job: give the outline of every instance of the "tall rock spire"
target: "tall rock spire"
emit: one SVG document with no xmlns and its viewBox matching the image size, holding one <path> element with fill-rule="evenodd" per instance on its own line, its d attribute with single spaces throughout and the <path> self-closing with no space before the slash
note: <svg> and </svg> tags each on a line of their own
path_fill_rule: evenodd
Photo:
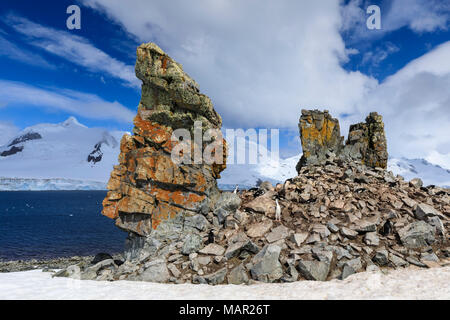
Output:
<svg viewBox="0 0 450 320">
<path fill-rule="evenodd" d="M 174 163 L 172 156 L 175 149 L 187 141 L 175 140 L 177 128 L 193 135 L 196 129 L 201 137 L 200 143 L 196 140 L 189 145 L 191 150 L 204 150 L 206 145 L 217 136 L 211 137 L 209 142 L 202 139 L 204 133 L 209 129 L 214 129 L 219 132 L 222 122 L 221 118 L 214 109 L 211 100 L 205 95 L 200 93 L 198 84 L 184 72 L 182 66 L 171 58 L 153 42 L 137 47 L 136 75 L 142 82 L 142 94 L 134 124 L 133 135 L 126 135 L 122 138 L 119 165 L 115 166 L 107 187 L 108 193 L 103 202 L 102 214 L 115 220 L 117 226 L 130 233 L 129 242 L 131 247 L 143 242 L 143 237 L 157 237 L 159 242 L 181 237 L 185 218 L 196 214 L 202 210 L 208 212 L 219 195 L 216 179 L 220 177 L 220 172 L 226 168 L 226 140 L 217 141 L 221 147 L 220 160 L 209 164 L 204 162 Z M 194 155 L 187 157 L 194 159 Z"/>
</svg>

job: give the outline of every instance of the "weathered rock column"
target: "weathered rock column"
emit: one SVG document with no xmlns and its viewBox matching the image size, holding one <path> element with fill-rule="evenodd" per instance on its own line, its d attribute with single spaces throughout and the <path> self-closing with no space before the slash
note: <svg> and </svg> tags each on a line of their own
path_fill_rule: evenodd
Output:
<svg viewBox="0 0 450 320">
<path fill-rule="evenodd" d="M 299 128 L 303 152 L 303 156 L 302 157 L 297 165 L 297 171 L 299 171 L 302 166 L 313 164 L 313 165 L 323 163 L 326 159 L 327 153 L 331 152 L 337 154 L 340 152 L 343 147 L 343 143 L 344 137 L 340 136 L 340 130 L 339 121 L 336 119 L 331 117 L 327 110 L 323 112 L 316 110 L 302 110 L 302 114 L 299 123 Z"/>
<path fill-rule="evenodd" d="M 388 159 L 387 145 L 382 117 L 375 112 L 370 113 L 365 122 L 355 124 L 350 126 L 349 133 L 345 146 L 343 144 L 344 137 L 340 136 L 340 130 L 339 121 L 329 115 L 328 111 L 322 112 L 318 110 L 302 110 L 299 126 L 303 154 L 296 168 L 298 173 L 303 166 L 314 165 L 319 165 L 324 164 L 327 159 L 334 158 L 339 158 L 346 161 L 354 161 L 359 162 L 369 167 L 375 167 L 386 168 Z"/>
<path fill-rule="evenodd" d="M 350 126 L 348 138 L 343 152 L 343 156 L 350 160 L 354 160 L 359 161 L 369 167 L 374 167 L 387 168 L 388 155 L 387 150 L 387 142 L 384 129 L 384 124 L 382 120 L 382 116 L 377 114 L 376 112 L 372 112 L 367 117 L 365 123 L 359 123 Z"/>
<path fill-rule="evenodd" d="M 220 141 L 223 153 L 221 161 L 208 164 L 203 162 L 194 164 L 177 164 L 172 161 L 171 152 L 182 142 L 171 137 L 176 129 L 183 129 L 192 135 L 196 129 L 200 135 L 211 129 L 220 129 L 222 122 L 221 118 L 214 109 L 210 99 L 199 92 L 198 84 L 184 72 L 181 65 L 172 59 L 153 43 L 148 43 L 137 47 L 136 75 L 143 82 L 141 99 L 134 122 L 133 135 L 124 135 L 121 142 L 121 152 L 119 158 L 119 165 L 115 166 L 107 187 L 109 191 L 103 202 L 102 214 L 116 221 L 116 226 L 130 233 L 125 254 L 128 260 L 137 259 L 143 253 L 157 256 L 164 253 L 158 251 L 167 245 L 182 240 L 190 234 L 195 234 L 206 219 L 202 215 L 192 224 L 192 218 L 201 213 L 212 211 L 214 202 L 219 196 L 216 180 L 226 166 L 226 153 L 225 140 Z M 202 151 L 210 141 L 200 141 L 200 146 Z M 194 122 L 201 123 L 199 127 L 194 126 Z M 193 142 L 190 149 L 195 150 Z"/>
</svg>

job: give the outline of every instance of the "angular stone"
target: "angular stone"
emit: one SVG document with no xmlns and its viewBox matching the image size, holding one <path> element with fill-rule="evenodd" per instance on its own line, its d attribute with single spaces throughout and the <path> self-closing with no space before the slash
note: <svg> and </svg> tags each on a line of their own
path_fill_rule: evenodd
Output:
<svg viewBox="0 0 450 320">
<path fill-rule="evenodd" d="M 428 224 L 423 221 L 417 221 L 408 225 L 401 229 L 398 233 L 401 241 L 402 241 L 403 245 L 409 248 L 413 249 L 418 248 L 425 247 L 431 244 L 435 241 L 435 230 L 432 226 Z"/>
<path fill-rule="evenodd" d="M 193 279 L 194 284 L 195 283 L 201 283 L 213 285 L 217 285 L 223 283 L 224 283 L 225 278 L 227 273 L 227 268 L 223 268 L 213 273 L 208 275 L 202 276 L 195 275 Z"/>
<path fill-rule="evenodd" d="M 357 221 L 355 224 L 356 225 L 354 229 L 359 232 L 375 232 L 377 229 L 377 227 L 380 223 L 380 217 L 379 215 L 375 215 L 375 216 Z"/>
<path fill-rule="evenodd" d="M 283 276 L 283 272 L 282 267 L 279 261 L 279 257 L 281 250 L 279 246 L 272 244 L 265 246 L 258 254 L 253 257 L 252 262 L 253 266 L 250 271 L 253 279 L 256 280 L 266 282 L 272 282 L 279 279 Z"/>
<path fill-rule="evenodd" d="M 396 255 L 392 254 L 389 254 L 389 260 L 395 265 L 393 266 L 399 267 L 406 266 L 409 264 L 406 261 Z"/>
<path fill-rule="evenodd" d="M 304 232 L 300 233 L 296 233 L 291 235 L 290 240 L 296 244 L 298 246 L 299 246 L 307 239 L 309 234 L 307 232 Z"/>
<path fill-rule="evenodd" d="M 341 235 L 346 237 L 350 239 L 355 239 L 357 237 L 358 233 L 359 232 L 357 232 L 345 227 L 341 227 L 340 231 Z"/>
<path fill-rule="evenodd" d="M 207 256 L 199 256 L 197 259 L 197 260 L 200 266 L 201 265 L 209 265 L 207 264 L 211 263 L 211 257 Z"/>
<path fill-rule="evenodd" d="M 145 264 L 145 270 L 141 274 L 137 276 L 137 280 L 144 281 L 162 283 L 164 283 L 168 281 L 170 277 L 168 269 L 165 261 L 161 259 L 155 259 Z"/>
<path fill-rule="evenodd" d="M 185 255 L 188 255 L 192 253 L 196 252 L 200 250 L 203 244 L 203 241 L 201 236 L 197 234 L 188 234 L 185 239 L 181 252 Z"/>
<path fill-rule="evenodd" d="M 408 256 L 407 258 L 406 256 L 406 261 L 407 261 L 412 264 L 420 267 L 427 268 L 427 265 L 421 262 L 415 258 L 411 257 L 412 256 Z"/>
<path fill-rule="evenodd" d="M 249 237 L 256 238 L 264 236 L 268 231 L 272 228 L 273 224 L 272 220 L 268 219 L 261 222 L 252 224 L 253 225 L 248 226 L 246 233 Z"/>
<path fill-rule="evenodd" d="M 286 227 L 282 225 L 281 225 L 271 230 L 271 232 L 265 235 L 266 239 L 269 243 L 277 242 L 276 241 L 287 238 L 289 234 L 289 229 Z"/>
<path fill-rule="evenodd" d="M 221 256 L 225 252 L 225 248 L 220 245 L 213 243 L 211 243 L 199 251 L 199 253 L 209 255 Z"/>
<path fill-rule="evenodd" d="M 384 266 L 388 264 L 389 260 L 389 256 L 388 251 L 384 249 L 379 249 L 381 250 L 377 250 L 375 255 L 372 259 L 374 262 L 381 266 Z"/>
<path fill-rule="evenodd" d="M 168 267 L 168 269 L 172 274 L 175 278 L 179 278 L 181 274 L 181 273 L 178 269 L 174 264 L 169 264 Z"/>
<path fill-rule="evenodd" d="M 320 235 L 316 233 L 312 233 L 312 235 L 311 233 L 307 239 L 306 239 L 305 243 L 308 244 L 319 242 L 321 240 Z"/>
<path fill-rule="evenodd" d="M 339 261 L 340 260 L 345 257 L 345 258 L 352 259 L 353 257 L 348 250 L 347 250 L 343 248 L 338 246 L 334 246 L 333 249 L 334 253 L 335 251 L 336 257 Z"/>
<path fill-rule="evenodd" d="M 324 261 L 330 263 L 332 263 L 331 262 L 333 258 L 333 251 L 328 249 L 329 248 L 317 247 L 313 247 L 311 250 L 313 254 L 313 256 L 319 260 L 320 261 Z"/>
<path fill-rule="evenodd" d="M 417 219 L 422 220 L 426 220 L 427 218 L 435 216 L 440 217 L 445 217 L 440 212 L 433 207 L 429 205 L 422 203 L 418 203 L 414 213 Z"/>
<path fill-rule="evenodd" d="M 441 235 L 445 240 L 446 236 L 446 230 L 443 223 L 439 217 L 437 216 L 427 217 L 427 223 L 432 226 L 436 228 L 437 233 Z"/>
<path fill-rule="evenodd" d="M 345 262 L 344 265 L 344 266 L 347 265 L 351 267 L 355 272 L 360 271 L 362 268 L 362 262 L 360 257 L 358 257 Z"/>
<path fill-rule="evenodd" d="M 412 179 L 409 183 L 410 186 L 416 188 L 421 188 L 423 185 L 423 183 L 421 179 L 419 178 L 416 178 Z"/>
<path fill-rule="evenodd" d="M 364 239 L 364 243 L 365 243 L 370 246 L 378 246 L 380 242 L 380 240 L 376 232 L 369 232 L 365 234 Z"/>
<path fill-rule="evenodd" d="M 220 224 L 223 224 L 225 222 L 225 218 L 231 214 L 234 215 L 234 214 L 239 207 L 241 202 L 241 200 L 238 195 L 230 192 L 222 192 L 217 202 L 216 201 L 216 205 L 214 213 L 218 218 Z"/>
<path fill-rule="evenodd" d="M 301 275 L 308 280 L 323 281 L 327 279 L 328 274 L 330 270 L 330 264 L 326 262 L 320 261 L 313 261 L 299 260 L 298 264 L 298 268 Z"/>
<path fill-rule="evenodd" d="M 312 228 L 312 232 L 319 233 L 322 239 L 326 239 L 331 233 L 330 232 L 326 226 L 321 224 L 314 224 Z"/>
<path fill-rule="evenodd" d="M 271 197 L 273 197 L 275 193 L 270 191 L 262 195 L 245 204 L 243 208 L 253 212 L 262 213 L 270 217 L 275 217 L 275 211 L 276 205 L 275 200 Z"/>
<path fill-rule="evenodd" d="M 346 264 L 345 264 L 343 268 L 342 274 L 341 276 L 341 280 L 343 280 L 347 278 L 349 276 L 355 273 L 356 273 L 354 269 L 350 266 Z"/>
<path fill-rule="evenodd" d="M 200 214 L 196 214 L 198 215 L 190 216 L 185 218 L 185 224 L 184 222 L 185 229 L 190 228 L 194 228 L 200 231 L 206 231 L 208 224 L 209 224 L 206 218 L 202 215 Z"/>
<path fill-rule="evenodd" d="M 422 253 L 421 256 L 421 261 L 431 261 L 438 262 L 439 260 L 439 259 L 436 254 L 432 252 L 433 253 Z"/>
<path fill-rule="evenodd" d="M 227 276 L 228 284 L 233 284 L 237 285 L 242 284 L 247 284 L 249 280 L 246 269 L 243 264 L 240 264 L 232 270 Z"/>
<path fill-rule="evenodd" d="M 249 241 L 243 241 L 232 243 L 226 250 L 224 256 L 228 259 L 230 259 L 234 257 L 239 256 L 242 252 L 247 251 L 254 254 L 260 251 L 257 245 L 252 242 L 253 241 L 247 240 Z"/>
<path fill-rule="evenodd" d="M 81 279 L 81 268 L 77 265 L 72 265 L 70 266 L 69 266 L 65 269 L 63 269 L 55 273 L 52 277 L 66 277 L 74 279 Z"/>
<path fill-rule="evenodd" d="M 334 224 L 330 222 L 328 222 L 327 225 L 327 227 L 331 232 L 336 233 L 339 231 L 339 227 L 338 227 Z"/>
</svg>

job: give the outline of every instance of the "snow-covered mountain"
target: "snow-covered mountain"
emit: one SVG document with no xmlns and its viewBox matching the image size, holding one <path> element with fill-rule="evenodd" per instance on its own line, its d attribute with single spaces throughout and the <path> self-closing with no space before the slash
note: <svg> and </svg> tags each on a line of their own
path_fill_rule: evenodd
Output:
<svg viewBox="0 0 450 320">
<path fill-rule="evenodd" d="M 273 162 L 264 162 L 257 165 L 229 165 L 225 171 L 221 174 L 222 178 L 219 183 L 226 183 L 229 190 L 237 184 L 243 188 L 254 187 L 258 179 L 267 180 L 273 183 L 283 182 L 287 179 L 297 175 L 295 168 L 302 154 L 286 159 L 280 159 L 279 163 Z M 431 163 L 426 160 L 422 159 L 390 158 L 388 162 L 388 170 L 393 172 L 396 175 L 401 175 L 408 181 L 414 178 L 421 178 L 425 186 L 428 185 L 435 185 L 450 188 L 450 171 L 439 166 Z"/>
<path fill-rule="evenodd" d="M 120 139 L 126 132 L 114 131 L 110 132 L 99 128 L 89 128 L 79 123 L 73 116 L 60 124 L 41 124 L 26 128 L 5 145 L 0 147 L 0 190 L 96 190 L 105 189 L 112 167 L 118 163 L 117 159 L 120 151 Z M 296 175 L 295 167 L 302 154 L 285 159 L 276 160 L 271 158 L 268 150 L 252 141 L 243 144 L 243 138 L 237 138 L 234 147 L 234 162 L 229 157 L 226 171 L 221 174 L 222 178 L 218 180 L 219 187 L 223 189 L 233 189 L 238 184 L 241 189 L 254 187 L 258 180 L 268 180 L 274 184 L 285 180 Z M 400 174 L 407 180 L 417 177 L 421 178 L 426 185 L 450 186 L 450 171 L 422 159 L 391 158 L 387 168 L 395 174 Z M 237 163 L 237 154 L 247 154 L 252 148 L 257 151 L 257 164 L 230 164 Z"/>
<path fill-rule="evenodd" d="M 388 169 L 394 173 L 402 176 L 408 181 L 414 178 L 420 177 L 423 181 L 424 185 L 435 185 L 450 188 L 450 170 L 443 168 L 439 165 L 433 164 L 424 159 L 417 159 L 395 158 L 391 158 L 388 163 Z"/>
<path fill-rule="evenodd" d="M 71 117 L 65 121 L 57 124 L 40 124 L 26 128 L 4 146 L 0 146 L 0 190 L 55 190 L 104 189 L 113 167 L 117 163 L 117 159 L 120 149 L 120 140 L 124 132 L 114 131 L 110 132 L 99 128 L 89 128 L 79 123 L 76 118 Z"/>
</svg>

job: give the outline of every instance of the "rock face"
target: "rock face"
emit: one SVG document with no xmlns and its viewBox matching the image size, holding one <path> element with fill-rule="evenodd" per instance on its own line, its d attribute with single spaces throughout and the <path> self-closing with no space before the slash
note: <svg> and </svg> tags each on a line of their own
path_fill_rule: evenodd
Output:
<svg viewBox="0 0 450 320">
<path fill-rule="evenodd" d="M 371 112 L 364 123 L 359 123 L 350 126 L 348 138 L 343 153 L 344 155 L 352 160 L 360 161 L 367 166 L 374 167 L 387 168 L 388 155 L 387 150 L 387 143 L 384 128 L 384 124 L 382 120 L 382 116 L 377 114 L 376 112 Z"/>
<path fill-rule="evenodd" d="M 134 135 L 123 137 L 119 162 L 112 173 L 104 206 L 103 214 L 116 220 L 117 226 L 129 232 L 123 263 L 109 258 L 87 266 L 72 266 L 59 272 L 57 276 L 96 280 L 136 280 L 168 283 L 229 284 L 246 284 L 254 282 L 290 282 L 300 280 L 322 281 L 346 278 L 357 272 L 405 267 L 411 264 L 420 267 L 445 265 L 449 263 L 450 250 L 447 230 L 450 226 L 450 190 L 431 186 L 425 187 L 416 182 L 409 183 L 383 169 L 386 145 L 381 117 L 373 112 L 364 123 L 351 126 L 348 144 L 343 146 L 338 122 L 325 112 L 303 111 L 300 126 L 305 155 L 298 168 L 298 175 L 274 187 L 266 185 L 237 193 L 219 192 L 215 180 L 226 166 L 222 161 L 198 164 L 174 164 L 170 152 L 185 142 L 171 139 L 174 130 L 184 128 L 195 133 L 196 127 L 194 120 L 202 120 L 200 131 L 220 127 L 220 120 L 207 97 L 200 94 L 194 81 L 183 72 L 181 67 L 153 43 L 139 46 L 136 73 L 143 82 L 142 98 L 135 121 Z M 282 209 L 280 222 L 275 219 L 276 199 Z"/>
<path fill-rule="evenodd" d="M 450 261 L 450 245 L 446 230 L 450 227 L 450 190 L 433 186 L 419 188 L 380 168 L 370 168 L 356 162 L 331 161 L 327 159 L 327 164 L 303 167 L 298 175 L 277 186 L 272 190 L 255 189 L 244 191 L 234 197 L 242 198 L 239 208 L 233 213 L 237 202 L 228 193 L 217 206 L 230 211 L 226 217 L 235 219 L 235 224 L 219 223 L 213 209 L 205 215 L 207 227 L 203 228 L 205 221 L 197 217 L 184 226 L 184 237 L 174 238 L 173 242 L 164 244 L 161 239 L 151 235 L 131 243 L 135 246 L 126 251 L 138 258 L 128 259 L 119 266 L 109 259 L 80 270 L 74 267 L 61 272 L 59 276 L 76 277 L 83 279 L 111 280 L 124 279 L 175 283 L 232 284 L 245 284 L 255 282 L 290 282 L 300 280 L 324 281 L 334 279 L 344 279 L 358 272 L 407 267 L 411 264 L 420 267 L 447 265 Z M 266 204 L 268 196 L 278 199 L 282 207 L 281 222 L 275 220 L 271 207 L 256 203 Z M 208 243 L 208 230 L 214 230 L 214 243 Z M 238 220 L 234 217 L 245 215 L 247 219 Z"/>
<path fill-rule="evenodd" d="M 327 158 L 327 153 L 331 152 L 336 154 L 340 152 L 343 147 L 343 141 L 344 137 L 340 136 L 340 130 L 339 121 L 336 119 L 331 117 L 327 111 L 322 112 L 318 110 L 302 110 L 299 125 L 303 154 L 297 166 L 297 172 L 302 166 L 323 163 Z"/>
<path fill-rule="evenodd" d="M 186 251 L 197 249 L 199 241 L 195 234 L 206 229 L 208 223 L 204 216 L 197 216 L 201 212 L 209 212 L 220 195 L 216 181 L 226 166 L 226 142 L 217 140 L 219 147 L 212 152 L 216 157 L 212 163 L 196 162 L 198 151 L 205 150 L 215 138 L 222 138 L 213 135 L 210 141 L 195 140 L 194 135 L 202 136 L 206 131 L 216 132 L 220 129 L 222 121 L 214 109 L 210 99 L 199 92 L 198 84 L 183 71 L 182 66 L 172 59 L 153 43 L 140 45 L 137 51 L 136 74 L 142 82 L 142 96 L 134 122 L 133 135 L 125 135 L 121 142 L 121 152 L 119 158 L 119 165 L 115 166 L 107 187 L 109 191 L 103 203 L 103 215 L 115 220 L 118 227 L 130 233 L 126 254 L 127 258 L 136 258 L 143 246 L 150 246 L 153 255 L 166 243 L 182 238 L 186 238 Z M 172 155 L 179 150 L 183 153 L 182 144 L 188 142 L 178 138 L 176 129 L 181 129 L 192 137 L 193 143 L 188 146 L 191 154 L 182 154 L 185 163 L 177 164 L 172 161 Z"/>
<path fill-rule="evenodd" d="M 329 159 L 334 160 L 336 157 L 346 161 L 357 161 L 369 167 L 374 167 L 386 168 L 388 158 L 387 145 L 382 117 L 375 112 L 370 113 L 365 122 L 352 125 L 350 127 L 348 138 L 345 145 L 343 145 L 343 139 L 340 135 L 339 121 L 329 115 L 328 111 L 322 112 L 318 110 L 302 110 L 299 126 L 303 153 L 302 157 L 296 167 L 298 173 L 302 167 L 310 165 L 324 164 Z"/>
</svg>

